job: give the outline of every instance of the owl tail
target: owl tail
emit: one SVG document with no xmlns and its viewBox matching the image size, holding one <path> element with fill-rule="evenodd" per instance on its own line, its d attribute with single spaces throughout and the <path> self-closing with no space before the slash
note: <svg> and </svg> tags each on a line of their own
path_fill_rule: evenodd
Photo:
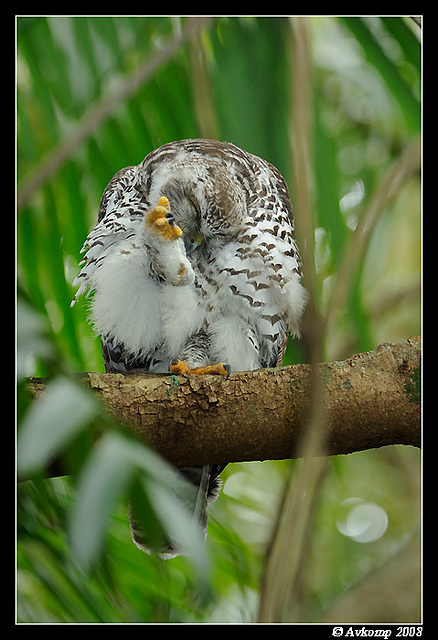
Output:
<svg viewBox="0 0 438 640">
<path fill-rule="evenodd" d="M 200 467 L 190 467 L 178 470 L 185 482 L 185 489 L 183 493 L 183 497 L 179 496 L 181 504 L 186 512 L 190 514 L 200 529 L 204 540 L 207 534 L 208 512 L 208 504 L 214 502 L 218 497 L 222 484 L 219 474 L 226 465 L 205 465 Z M 148 534 L 131 504 L 129 511 L 129 519 L 132 538 L 137 547 L 148 554 L 156 553 L 163 559 L 173 558 L 184 553 L 178 534 L 178 530 L 176 526 L 169 537 L 158 543 L 151 544 Z"/>
</svg>

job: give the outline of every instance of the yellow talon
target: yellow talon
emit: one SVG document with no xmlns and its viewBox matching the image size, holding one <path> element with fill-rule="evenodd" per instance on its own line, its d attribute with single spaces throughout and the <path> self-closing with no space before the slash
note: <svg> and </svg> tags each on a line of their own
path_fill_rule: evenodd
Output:
<svg viewBox="0 0 438 640">
<path fill-rule="evenodd" d="M 180 360 L 174 360 L 171 364 L 170 369 L 170 373 L 178 375 L 179 374 L 190 373 L 190 370 L 188 366 L 184 361 Z"/>
<path fill-rule="evenodd" d="M 165 240 L 169 240 L 176 239 L 182 236 L 183 234 L 182 230 L 176 225 L 171 224 L 166 217 L 166 215 L 170 210 L 170 204 L 168 198 L 165 196 L 161 196 L 156 206 L 146 214 L 146 222 L 150 224 L 152 229 L 160 233 Z"/>
<path fill-rule="evenodd" d="M 187 374 L 204 375 L 223 375 L 227 380 L 230 374 L 231 370 L 230 364 L 220 363 L 213 365 L 209 365 L 202 367 L 198 367 L 190 369 L 186 362 L 178 359 L 172 362 L 170 368 L 170 373 L 177 375 L 187 373 Z"/>
<path fill-rule="evenodd" d="M 165 196 L 161 196 L 157 204 L 158 207 L 163 207 L 169 211 L 170 211 L 170 204 L 168 198 Z"/>
</svg>

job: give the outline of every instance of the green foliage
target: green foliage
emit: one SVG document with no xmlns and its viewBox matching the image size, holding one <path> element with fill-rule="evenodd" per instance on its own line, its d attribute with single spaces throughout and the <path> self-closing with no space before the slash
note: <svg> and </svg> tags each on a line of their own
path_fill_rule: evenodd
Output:
<svg viewBox="0 0 438 640">
<path fill-rule="evenodd" d="M 157 17 L 23 17 L 17 19 L 17 171 L 20 206 L 17 221 L 18 325 L 18 471 L 28 479 L 18 489 L 18 620 L 40 622 L 126 622 L 255 621 L 266 553 L 286 478 L 299 470 L 300 463 L 288 461 L 230 465 L 224 473 L 224 493 L 212 509 L 205 553 L 186 514 L 168 489 L 171 472 L 160 458 L 121 431 L 72 373 L 103 370 L 99 344 L 87 320 L 87 301 L 70 306 L 82 243 L 96 219 L 101 193 L 114 173 L 122 167 L 139 163 L 149 151 L 166 142 L 189 137 L 214 137 L 232 142 L 274 163 L 289 182 L 293 202 L 297 188 L 292 122 L 301 91 L 292 73 L 297 48 L 291 26 L 298 18 L 216 18 L 204 27 L 200 36 L 188 38 L 147 79 L 113 106 L 87 135 L 82 135 L 84 124 L 97 105 L 105 107 L 132 74 L 186 29 L 189 19 Z M 420 132 L 421 68 L 419 28 L 407 18 L 319 18 L 306 20 L 311 53 L 310 78 L 313 95 L 310 118 L 312 193 L 314 212 L 315 303 L 319 314 L 328 319 L 323 344 L 324 358 L 333 360 L 420 332 L 420 172 L 404 172 L 400 158 Z M 306 567 L 308 577 L 300 601 L 300 620 L 320 620 L 333 601 L 407 541 L 418 522 L 418 452 L 405 447 L 333 458 L 319 493 Z M 141 506 L 156 539 L 180 520 L 192 555 L 167 561 L 140 552 L 131 542 L 126 513 L 129 498 Z M 350 497 L 383 507 L 389 519 L 385 534 L 364 544 L 340 531 Z M 50 379 L 45 396 L 35 400 L 26 395 L 25 377 L 38 376 Z M 61 455 L 71 474 L 69 478 L 40 479 L 53 457 Z M 378 200 L 379 188 L 392 166 L 396 194 L 387 200 Z M 288 346 L 285 365 L 305 358 L 297 340 Z M 299 242 L 308 212 L 295 210 Z"/>
</svg>

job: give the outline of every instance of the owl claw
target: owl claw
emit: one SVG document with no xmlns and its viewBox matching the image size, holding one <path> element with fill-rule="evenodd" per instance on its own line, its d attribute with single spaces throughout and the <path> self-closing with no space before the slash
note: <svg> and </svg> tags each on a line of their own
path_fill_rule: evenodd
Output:
<svg viewBox="0 0 438 640">
<path fill-rule="evenodd" d="M 178 375 L 183 373 L 199 375 L 224 375 L 226 381 L 229 377 L 231 372 L 231 366 L 226 363 L 220 363 L 213 365 L 208 365 L 203 367 L 189 368 L 186 362 L 176 359 L 171 362 L 170 369 L 170 373 Z"/>
<path fill-rule="evenodd" d="M 162 196 L 155 207 L 148 212 L 145 217 L 146 223 L 154 231 L 160 233 L 164 240 L 173 240 L 181 237 L 183 233 L 179 226 L 174 224 L 174 218 L 170 211 L 170 204 L 166 196 Z"/>
</svg>

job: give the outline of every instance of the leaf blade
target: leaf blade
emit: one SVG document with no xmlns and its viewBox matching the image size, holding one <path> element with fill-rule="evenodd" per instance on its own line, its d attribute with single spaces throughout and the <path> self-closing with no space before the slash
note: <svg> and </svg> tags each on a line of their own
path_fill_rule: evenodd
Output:
<svg viewBox="0 0 438 640">
<path fill-rule="evenodd" d="M 44 395 L 33 403 L 24 417 L 18 437 L 17 448 L 17 464 L 19 475 L 25 477 L 39 471 L 47 465 L 54 456 L 66 446 L 83 429 L 85 424 L 98 415 L 99 405 L 93 396 L 73 381 L 66 377 L 60 376 L 47 385 Z M 58 417 L 63 416 L 62 422 Z"/>
</svg>

